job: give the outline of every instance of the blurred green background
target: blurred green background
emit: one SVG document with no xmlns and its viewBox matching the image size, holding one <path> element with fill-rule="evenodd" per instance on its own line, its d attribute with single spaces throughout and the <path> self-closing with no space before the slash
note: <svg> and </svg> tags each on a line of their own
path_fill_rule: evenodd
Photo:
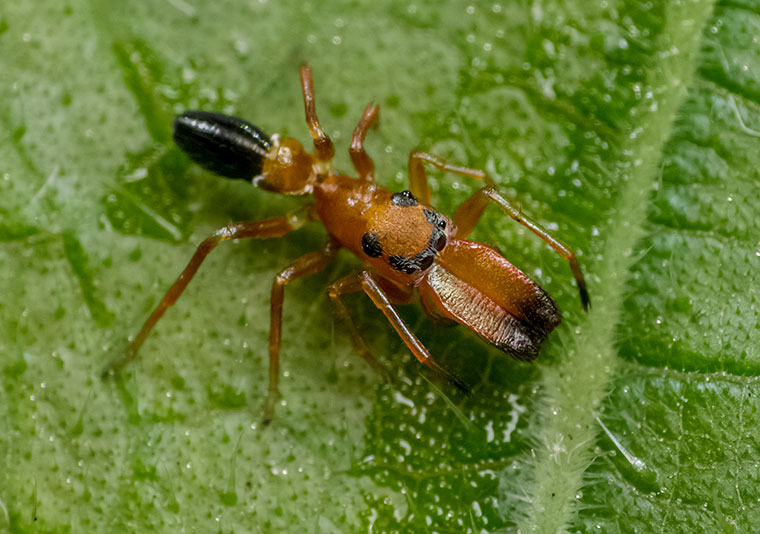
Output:
<svg viewBox="0 0 760 534">
<path fill-rule="evenodd" d="M 758 309 L 760 120 L 760 6 L 750 1 L 389 2 L 161 1 L 4 2 L 0 16 L 0 532 L 374 532 L 749 532 L 760 522 Z M 375 354 L 394 373 L 394 386 L 384 385 L 354 352 L 342 325 L 336 329 L 324 287 L 360 265 L 347 254 L 324 272 L 286 287 L 280 404 L 271 427 L 259 425 L 266 386 L 270 283 L 276 271 L 324 242 L 324 231 L 316 224 L 278 240 L 224 244 L 208 259 L 184 296 L 159 324 L 134 364 L 115 380 L 100 381 L 100 368 L 137 329 L 204 237 L 228 222 L 264 218 L 297 209 L 304 200 L 281 197 L 211 176 L 190 163 L 171 143 L 171 116 L 192 107 L 244 116 L 266 131 L 307 139 L 297 69 L 304 59 L 313 66 L 319 116 L 338 147 L 337 166 L 349 171 L 348 140 L 366 102 L 381 104 L 380 125 L 366 141 L 383 186 L 405 189 L 407 152 L 416 147 L 489 172 L 521 208 L 574 247 L 587 274 L 594 308 L 583 313 L 567 265 L 540 241 L 491 207 L 472 237 L 493 245 L 554 295 L 565 317 L 534 365 L 514 362 L 464 329 L 435 325 L 414 305 L 401 312 L 438 360 L 474 387 L 471 399 L 422 370 L 365 296 L 346 298 Z M 437 209 L 450 214 L 478 185 L 433 172 L 433 199 Z"/>
</svg>

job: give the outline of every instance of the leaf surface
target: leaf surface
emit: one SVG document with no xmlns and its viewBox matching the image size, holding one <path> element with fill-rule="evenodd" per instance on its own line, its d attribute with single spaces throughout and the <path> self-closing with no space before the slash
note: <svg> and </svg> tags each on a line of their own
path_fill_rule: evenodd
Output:
<svg viewBox="0 0 760 534">
<path fill-rule="evenodd" d="M 760 109 L 757 5 L 749 2 L 608 2 L 592 7 L 586 2 L 386 4 L 274 2 L 57 2 L 10 3 L 0 11 L 0 121 L 0 531 L 430 532 L 565 531 L 641 532 L 750 531 L 759 521 L 758 469 L 758 240 Z M 303 203 L 213 177 L 191 164 L 171 143 L 171 118 L 184 109 L 219 110 L 244 117 L 266 130 L 307 140 L 297 72 L 302 59 L 313 65 L 320 119 L 338 146 L 337 167 L 348 171 L 349 136 L 367 101 L 381 104 L 381 124 L 366 141 L 383 186 L 405 190 L 407 152 L 416 146 L 461 164 L 487 169 L 522 209 L 575 249 L 588 278 L 593 310 L 582 312 L 567 264 L 536 238 L 490 207 L 472 237 L 494 246 L 554 296 L 565 317 L 534 365 L 512 361 L 465 330 L 434 324 L 414 305 L 400 312 L 440 362 L 474 387 L 471 399 L 421 369 L 370 302 L 357 294 L 346 299 L 376 356 L 392 372 L 393 386 L 385 385 L 353 351 L 349 337 L 333 320 L 323 287 L 359 266 L 347 254 L 325 271 L 286 288 L 282 359 L 282 401 L 272 425 L 262 429 L 260 408 L 266 391 L 269 285 L 280 268 L 324 243 L 324 233 L 316 224 L 279 240 L 225 244 L 210 256 L 189 288 L 150 336 L 137 361 L 114 380 L 100 381 L 100 368 L 137 329 L 203 238 L 227 222 L 265 218 L 297 209 Z M 450 214 L 479 184 L 431 171 L 434 204 Z"/>
</svg>

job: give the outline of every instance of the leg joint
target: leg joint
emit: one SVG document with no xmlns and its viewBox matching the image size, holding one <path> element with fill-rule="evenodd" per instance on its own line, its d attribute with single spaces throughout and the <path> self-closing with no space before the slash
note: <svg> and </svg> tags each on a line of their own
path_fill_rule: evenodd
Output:
<svg viewBox="0 0 760 534">
<path fill-rule="evenodd" d="M 291 280 L 293 273 L 293 268 L 289 267 L 277 274 L 275 278 L 275 284 L 280 286 L 284 286 Z"/>
</svg>

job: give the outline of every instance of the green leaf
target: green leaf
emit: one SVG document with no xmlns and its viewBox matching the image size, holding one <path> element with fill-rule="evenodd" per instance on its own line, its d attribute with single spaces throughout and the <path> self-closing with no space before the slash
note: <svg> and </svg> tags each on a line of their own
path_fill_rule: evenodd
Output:
<svg viewBox="0 0 760 534">
<path fill-rule="evenodd" d="M 760 94 L 758 48 L 759 11 L 755 3 L 702 1 L 474 3 L 240 2 L 55 2 L 7 2 L 0 14 L 0 120 L 0 532 L 176 531 L 253 532 L 635 532 L 751 531 L 760 520 L 758 400 L 760 310 L 758 306 Z M 406 188 L 406 154 L 416 146 L 461 164 L 487 169 L 521 208 L 574 248 L 587 275 L 593 308 L 583 313 L 566 263 L 535 237 L 490 207 L 472 237 L 495 246 L 555 297 L 565 317 L 533 365 L 512 361 L 465 330 L 432 323 L 416 305 L 400 313 L 442 364 L 474 387 L 471 399 L 423 370 L 365 296 L 345 298 L 373 351 L 391 372 L 393 386 L 385 385 L 353 351 L 349 337 L 334 321 L 323 288 L 360 265 L 346 253 L 327 271 L 287 286 L 281 359 L 281 401 L 271 427 L 260 426 L 267 381 L 270 285 L 277 271 L 325 241 L 317 224 L 281 239 L 223 245 L 209 257 L 182 298 L 159 323 L 134 362 L 113 380 L 100 381 L 100 369 L 137 330 L 204 237 L 228 222 L 264 218 L 296 210 L 303 203 L 211 176 L 190 163 L 171 143 L 171 117 L 184 109 L 214 109 L 245 117 L 267 131 L 307 140 L 297 67 L 305 59 L 313 66 L 319 117 L 338 147 L 336 165 L 348 172 L 347 142 L 366 102 L 380 103 L 382 120 L 366 141 L 381 183 L 394 191 Z M 433 204 L 449 214 L 479 185 L 432 171 Z"/>
</svg>

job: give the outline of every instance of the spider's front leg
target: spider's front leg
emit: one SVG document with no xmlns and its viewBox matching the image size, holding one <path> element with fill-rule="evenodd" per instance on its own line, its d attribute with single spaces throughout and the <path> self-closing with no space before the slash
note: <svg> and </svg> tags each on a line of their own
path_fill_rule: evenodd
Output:
<svg viewBox="0 0 760 534">
<path fill-rule="evenodd" d="M 487 185 L 476 192 L 459 207 L 454 214 L 453 221 L 457 229 L 454 237 L 460 239 L 466 238 L 478 222 L 488 204 L 494 202 L 511 218 L 526 227 L 548 244 L 563 258 L 568 261 L 579 290 L 580 297 L 583 307 L 587 310 L 590 306 L 590 299 L 584 277 L 575 254 L 571 248 L 551 235 L 548 231 L 526 216 L 511 202 L 501 194 L 488 174 L 481 170 L 452 165 L 433 155 L 412 150 L 409 159 L 410 191 L 424 204 L 430 204 L 430 194 L 427 175 L 424 167 L 426 163 L 444 171 L 479 180 L 483 180 Z"/>
<path fill-rule="evenodd" d="M 199 245 L 187 266 L 169 289 L 143 325 L 138 333 L 121 355 L 112 359 L 105 367 L 102 372 L 103 378 L 118 371 L 126 365 L 137 358 L 139 350 L 156 324 L 164 314 L 180 297 L 196 273 L 202 263 L 210 253 L 222 241 L 234 239 L 263 238 L 280 237 L 300 227 L 289 217 L 278 217 L 265 220 L 236 223 L 222 228 L 206 239 Z"/>
<path fill-rule="evenodd" d="M 363 357 L 374 367 L 377 365 L 350 318 L 344 304 L 340 300 L 341 294 L 364 291 L 385 316 L 399 336 L 418 361 L 424 364 L 453 383 L 456 387 L 466 394 L 470 394 L 470 388 L 457 377 L 438 364 L 432 357 L 429 352 L 409 328 L 400 316 L 394 307 L 391 299 L 371 273 L 364 271 L 358 274 L 350 275 L 339 280 L 330 287 L 329 294 L 349 323 L 354 341 Z"/>
</svg>

